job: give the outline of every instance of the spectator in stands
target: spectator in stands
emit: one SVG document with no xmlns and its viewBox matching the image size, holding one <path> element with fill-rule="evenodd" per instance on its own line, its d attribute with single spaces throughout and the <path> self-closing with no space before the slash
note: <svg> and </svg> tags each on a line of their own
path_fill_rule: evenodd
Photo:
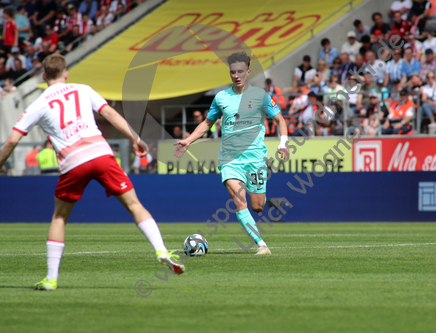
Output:
<svg viewBox="0 0 436 333">
<path fill-rule="evenodd" d="M 332 65 L 333 65 L 330 72 L 330 78 L 332 74 L 333 75 L 339 76 L 339 69 L 342 64 L 341 58 L 340 57 L 336 57 L 333 61 Z"/>
<path fill-rule="evenodd" d="M 193 112 L 193 116 L 195 125 L 194 126 L 190 126 L 190 132 L 192 133 L 198 125 L 204 121 L 204 117 L 201 111 L 199 110 L 197 110 Z M 203 138 L 208 138 L 212 137 L 212 133 L 210 130 L 204 134 Z"/>
<path fill-rule="evenodd" d="M 89 35 L 90 31 L 91 33 L 91 28 L 94 24 L 93 22 L 87 14 L 83 14 L 82 17 L 82 24 L 80 28 L 80 31 L 82 31 L 82 34 L 85 35 Z"/>
<path fill-rule="evenodd" d="M 364 58 L 364 62 L 367 62 L 366 53 L 371 50 L 371 45 L 370 38 L 368 35 L 364 35 L 361 40 L 362 45 L 359 51 L 359 52 Z"/>
<path fill-rule="evenodd" d="M 124 9 L 126 6 L 126 0 L 113 0 L 110 5 L 108 10 L 115 15 L 115 14 L 120 8 L 120 4 Z"/>
<path fill-rule="evenodd" d="M 421 92 L 421 86 L 422 88 L 425 84 L 424 83 L 419 76 L 419 73 L 417 72 L 412 72 L 411 75 L 410 80 L 403 84 L 404 88 L 407 88 L 409 92 L 414 92 L 415 94 L 416 95 Z M 418 98 L 415 96 L 413 96 L 414 99 Z"/>
<path fill-rule="evenodd" d="M 26 65 L 26 58 L 25 56 L 20 54 L 20 49 L 17 47 L 12 47 L 11 51 L 12 55 L 13 56 L 9 57 L 6 63 L 6 71 L 8 72 L 12 70 L 13 71 L 17 70 L 17 68 L 15 66 L 15 60 L 19 59 L 21 63 L 21 68 L 27 69 Z"/>
<path fill-rule="evenodd" d="M 98 8 L 98 2 L 94 0 L 86 0 L 82 1 L 78 10 L 79 13 L 82 14 L 82 18 L 84 14 L 88 15 L 92 20 L 94 20 L 96 16 Z"/>
<path fill-rule="evenodd" d="M 318 63 L 318 73 L 320 73 L 322 78 L 322 81 L 326 82 L 329 80 L 330 74 L 330 69 L 328 66 L 326 61 L 324 60 L 319 60 Z"/>
<path fill-rule="evenodd" d="M 371 46 L 371 50 L 375 53 L 378 59 L 379 57 L 383 59 L 390 58 L 390 55 L 388 49 L 383 45 L 389 45 L 389 36 L 388 34 L 378 33 L 380 34 L 376 35 L 375 34 L 376 40 Z M 393 37 L 393 42 L 397 43 L 397 38 L 400 38 L 398 37 Z M 382 49 L 381 53 L 379 50 Z"/>
<path fill-rule="evenodd" d="M 402 49 L 394 49 L 393 51 L 392 60 L 391 60 L 387 62 L 385 71 L 386 75 L 384 79 L 384 86 L 389 88 L 390 89 L 394 80 L 401 80 L 402 78 L 402 65 L 403 61 L 402 56 Z"/>
<path fill-rule="evenodd" d="M 400 93 L 401 102 L 393 102 L 389 110 L 389 114 L 382 128 L 382 134 L 405 134 L 411 131 L 412 127 L 409 123 L 410 123 L 413 118 L 414 109 L 413 105 L 413 101 L 408 99 L 408 91 L 404 88 Z"/>
<path fill-rule="evenodd" d="M 353 23 L 354 27 L 355 27 L 354 31 L 356 34 L 356 39 L 360 42 L 362 42 L 362 37 L 366 35 L 367 36 L 369 37 L 371 34 L 371 29 L 367 26 L 364 25 L 361 21 L 357 19 Z"/>
<path fill-rule="evenodd" d="M 320 72 L 317 72 L 314 77 L 314 82 L 311 87 L 310 85 L 309 91 L 316 93 L 314 94 L 319 94 L 323 93 L 325 88 L 327 88 L 326 86 L 326 82 L 328 82 L 328 80 L 326 81 L 323 80 L 322 75 Z M 320 97 L 319 99 L 321 103 L 322 102 L 322 98 Z"/>
<path fill-rule="evenodd" d="M 367 61 L 366 70 L 367 72 L 371 72 L 369 69 L 370 66 L 374 72 L 375 70 L 375 74 L 373 74 L 373 80 L 374 82 L 380 79 L 384 80 L 386 73 L 385 75 L 385 71 L 386 63 L 378 59 L 376 59 L 376 55 L 375 52 L 370 50 L 366 52 L 366 57 Z"/>
<path fill-rule="evenodd" d="M 435 124 L 434 113 L 436 110 L 436 94 L 435 73 L 433 72 L 427 72 L 426 78 L 427 84 L 421 88 L 422 106 L 419 110 L 418 118 L 422 119 L 422 113 L 425 113 L 429 119 L 431 124 Z"/>
<path fill-rule="evenodd" d="M 65 14 L 65 10 L 62 8 L 58 8 L 56 12 L 56 16 L 54 26 L 54 31 L 58 34 L 60 33 L 61 27 L 67 24 L 67 15 Z"/>
<path fill-rule="evenodd" d="M 316 73 L 316 69 L 311 66 L 311 59 L 309 55 L 305 55 L 303 58 L 302 64 L 300 66 L 296 67 L 294 71 L 293 88 L 293 92 L 297 92 L 298 88 L 298 82 L 302 80 L 303 81 L 307 84 L 311 85 L 313 81 L 314 76 Z"/>
<path fill-rule="evenodd" d="M 49 41 L 45 41 L 42 43 L 42 47 L 41 50 L 38 54 L 37 56 L 41 63 L 43 62 L 46 57 L 52 54 L 52 52 L 50 52 L 50 43 Z"/>
<path fill-rule="evenodd" d="M 45 36 L 43 37 L 43 41 L 48 41 L 50 44 L 49 51 L 50 53 L 54 53 L 56 51 L 58 44 L 58 39 L 59 37 L 50 24 L 47 24 L 45 27 Z"/>
<path fill-rule="evenodd" d="M 35 149 L 27 154 L 26 155 L 26 168 L 24 172 L 25 175 L 39 175 L 40 173 L 39 164 L 37 160 L 37 156 L 40 150 L 44 149 L 41 145 L 37 145 L 33 147 Z"/>
<path fill-rule="evenodd" d="M 36 55 L 36 51 L 34 46 L 30 44 L 29 44 L 26 49 L 26 56 L 25 67 L 29 70 L 33 68 L 33 63 L 32 65 L 33 60 Z"/>
<path fill-rule="evenodd" d="M 17 28 L 19 33 L 19 44 L 22 45 L 24 41 L 29 41 L 32 37 L 33 39 L 33 33 L 31 27 L 30 22 L 26 16 L 26 12 L 25 11 L 24 6 L 18 6 L 17 9 L 14 19 Z"/>
<path fill-rule="evenodd" d="M 340 66 L 338 71 L 339 83 L 342 84 L 346 81 L 346 78 L 350 75 L 349 72 L 350 70 L 353 71 L 357 70 L 357 66 L 350 60 L 350 57 L 348 53 L 344 52 L 340 55 L 341 62 L 341 66 Z"/>
<path fill-rule="evenodd" d="M 41 174 L 48 175 L 55 175 L 59 174 L 58 165 L 56 154 L 56 153 L 51 144 L 49 140 L 46 140 L 45 144 L 44 145 L 44 149 L 43 149 L 38 153 L 37 158 L 40 167 L 41 173 Z"/>
<path fill-rule="evenodd" d="M 425 57 L 426 59 L 424 63 L 422 63 L 420 68 L 419 75 L 422 81 L 426 82 L 428 83 L 426 79 L 427 73 L 431 72 L 434 73 L 436 72 L 436 63 L 434 53 L 432 49 L 426 49 L 425 52 Z"/>
<path fill-rule="evenodd" d="M 72 31 L 69 31 L 67 25 L 62 25 L 61 28 L 58 40 L 58 48 L 62 54 L 63 54 L 70 51 L 72 47 L 71 48 L 71 44 L 74 40 L 74 35 Z"/>
<path fill-rule="evenodd" d="M 331 75 L 330 78 L 329 82 L 329 86 L 325 91 L 324 98 L 323 96 L 324 102 L 323 100 L 324 105 L 328 106 L 332 103 L 328 104 L 328 102 L 334 97 L 336 97 L 336 93 L 339 91 L 345 91 L 343 86 L 339 84 L 339 77 L 336 75 Z M 344 97 L 342 94 L 338 94 L 340 95 L 338 96 L 340 101 L 343 101 Z"/>
<path fill-rule="evenodd" d="M 413 58 L 412 48 L 411 47 L 407 47 L 404 51 L 402 70 L 402 76 L 403 74 L 402 82 L 404 83 L 408 80 L 410 79 L 412 73 L 419 73 L 420 67 L 421 66 L 420 62 Z"/>
<path fill-rule="evenodd" d="M 389 12 L 389 16 L 393 18 L 396 13 L 398 13 L 401 15 L 402 19 L 406 21 L 407 19 L 407 14 L 410 9 L 412 6 L 412 1 L 410 0 L 398 0 L 393 2 L 390 8 Z"/>
<path fill-rule="evenodd" d="M 361 54 L 357 54 L 354 63 L 356 64 L 357 68 L 357 70 L 363 69 L 366 65 L 365 61 L 364 63 L 364 58 Z"/>
<path fill-rule="evenodd" d="M 356 57 L 359 53 L 360 49 L 362 46 L 362 44 L 356 40 L 356 33 L 353 31 L 349 31 L 347 34 L 348 41 L 343 44 L 341 48 L 341 53 L 348 53 L 351 61 L 355 61 Z"/>
<path fill-rule="evenodd" d="M 56 5 L 54 1 L 50 0 L 38 0 L 37 5 L 35 13 L 29 18 L 35 27 L 39 29 L 41 34 L 44 35 L 45 29 L 45 25 L 53 23 L 55 17 L 56 9 Z"/>
<path fill-rule="evenodd" d="M 408 14 L 408 19 L 412 24 L 414 26 L 418 27 L 419 31 L 422 32 L 425 28 L 427 20 L 430 14 L 430 9 L 431 5 L 430 1 L 426 0 L 413 0 L 412 6 L 409 11 Z M 411 31 L 412 33 L 415 31 Z"/>
<path fill-rule="evenodd" d="M 310 118 L 314 119 L 314 113 L 316 112 L 317 108 L 316 101 L 317 103 L 317 97 L 315 93 L 313 92 L 309 92 L 308 97 L 307 95 L 308 101 L 301 113 L 299 114 L 298 121 L 297 130 L 293 131 L 293 136 L 300 136 L 304 135 L 298 130 L 301 130 L 305 135 L 309 135 L 308 131 L 302 126 L 305 125 Z M 318 131 L 317 135 L 321 135 L 321 134 L 317 128 L 314 129 L 311 125 L 311 130 L 316 133 Z"/>
<path fill-rule="evenodd" d="M 13 46 L 18 47 L 18 39 L 19 33 L 14 20 L 13 18 L 14 14 L 13 10 L 11 8 L 7 8 L 3 10 L 3 14 L 2 17 L 5 21 L 3 32 L 3 41 L 2 48 L 5 53 L 10 53 L 11 49 Z"/>
<path fill-rule="evenodd" d="M 5 81 L 8 77 L 8 73 L 6 71 L 4 63 L 0 63 L 0 86 L 3 86 Z"/>
<path fill-rule="evenodd" d="M 424 50 L 430 49 L 434 52 L 436 52 L 436 38 L 432 35 L 430 30 L 427 27 L 422 33 L 422 35 L 426 37 L 426 41 L 425 39 L 422 44 L 423 50 L 424 53 Z"/>
<path fill-rule="evenodd" d="M 16 58 L 15 60 L 14 58 L 14 68 L 16 69 L 11 69 L 8 76 L 14 81 L 15 81 L 19 78 L 25 74 L 26 74 L 27 70 L 22 67 L 22 62 L 21 60 Z M 17 84 L 16 82 L 15 85 L 16 86 L 17 86 L 23 82 L 24 81 L 22 81 Z"/>
<path fill-rule="evenodd" d="M 17 89 L 13 82 L 14 80 L 10 77 L 9 77 L 5 79 L 4 84 L 2 88 L 2 94 L 5 95 L 16 90 Z"/>
<path fill-rule="evenodd" d="M 33 16 L 36 11 L 38 3 L 38 0 L 29 0 L 31 1 L 27 1 L 24 5 L 24 7 L 26 14 L 26 15 L 29 19 Z"/>
<path fill-rule="evenodd" d="M 367 108 L 370 104 L 370 100 L 369 95 L 371 90 L 377 89 L 377 87 L 373 80 L 373 76 L 369 73 L 367 73 L 363 78 L 364 83 L 360 90 L 357 98 L 356 107 L 357 110 L 361 110 L 363 108 Z"/>
<path fill-rule="evenodd" d="M 176 139 L 181 139 L 183 136 L 183 132 L 181 127 L 179 126 L 174 126 L 173 129 L 173 138 Z"/>
<path fill-rule="evenodd" d="M 69 52 L 74 49 L 80 45 L 80 42 L 79 37 L 83 36 L 82 35 L 80 31 L 80 26 L 78 25 L 74 25 L 73 28 L 72 32 L 73 34 L 73 43 L 68 46 L 67 47 L 67 52 Z"/>
<path fill-rule="evenodd" d="M 339 56 L 339 53 L 337 49 L 331 46 L 329 39 L 325 38 L 324 37 L 321 41 L 322 48 L 319 55 L 319 59 L 325 60 L 330 67 L 332 66 L 332 63 L 335 58 Z"/>
<path fill-rule="evenodd" d="M 108 7 L 106 6 L 101 6 L 100 10 L 100 14 L 97 18 L 96 23 L 97 27 L 98 27 L 101 29 L 105 27 L 110 25 L 113 21 L 114 20 L 114 16 L 113 14 L 108 12 Z"/>
<path fill-rule="evenodd" d="M 403 38 L 405 38 L 407 34 L 408 34 L 410 29 L 410 25 L 407 21 L 403 20 L 401 15 L 399 11 L 394 14 L 394 22 L 392 26 L 391 27 L 391 31 L 389 35 L 389 37 L 393 36 L 394 35 L 398 35 Z"/>
<path fill-rule="evenodd" d="M 378 36 L 381 34 L 385 35 L 388 34 L 391 28 L 388 24 L 383 22 L 383 18 L 381 13 L 377 12 L 372 14 L 372 19 L 374 23 L 373 27 L 371 29 L 371 42 L 374 43 L 378 42 Z"/>
<path fill-rule="evenodd" d="M 42 73 L 42 64 L 37 56 L 35 56 L 32 61 L 32 66 L 33 66 L 32 70 L 29 74 L 30 77 L 37 75 L 41 73 Z"/>
<path fill-rule="evenodd" d="M 344 86 L 347 86 L 352 87 L 349 92 L 348 97 L 349 97 L 348 102 L 349 107 L 351 108 L 354 113 L 357 113 L 357 100 L 359 95 L 358 92 L 360 92 L 362 86 L 358 81 L 353 75 L 350 75 L 346 81 L 344 82 Z M 351 82 L 346 82 L 349 81 Z"/>
<path fill-rule="evenodd" d="M 275 86 L 270 78 L 265 79 L 265 91 L 271 96 L 275 103 L 279 106 L 281 110 L 285 110 L 287 105 L 286 100 L 281 89 Z"/>
<path fill-rule="evenodd" d="M 389 97 L 389 93 L 387 88 L 383 86 L 384 82 L 383 80 L 379 79 L 376 82 L 376 89 L 373 90 L 378 93 L 378 98 L 381 100 L 387 100 Z"/>
<path fill-rule="evenodd" d="M 310 91 L 307 88 L 305 81 L 300 80 L 298 83 L 298 88 L 299 96 L 295 97 L 288 113 L 291 115 L 294 114 L 298 114 L 303 110 L 304 110 L 308 103 L 308 95 Z"/>
<path fill-rule="evenodd" d="M 424 52 L 423 46 L 421 42 L 417 40 L 416 39 L 415 35 L 411 34 L 409 34 L 406 38 L 407 42 L 403 47 L 403 49 L 406 49 L 407 47 L 411 47 L 413 56 L 417 61 L 421 62 L 423 52 Z"/>
<path fill-rule="evenodd" d="M 392 88 L 390 92 L 390 98 L 391 102 L 397 101 L 396 102 L 400 101 L 400 96 L 399 94 L 400 92 L 403 88 L 401 81 L 402 80 L 396 79 L 392 81 Z"/>
<path fill-rule="evenodd" d="M 365 132 L 369 135 L 375 135 L 379 133 L 379 125 L 384 123 L 389 113 L 385 103 L 380 100 L 377 93 L 373 92 L 369 94 L 370 102 L 369 106 L 365 109 L 361 109 L 360 113 L 363 117 L 362 126 Z"/>
<path fill-rule="evenodd" d="M 70 30 L 72 31 L 74 26 L 77 25 L 80 27 L 82 24 L 82 16 L 81 14 L 77 12 L 76 8 L 73 4 L 69 4 L 67 7 L 67 14 L 68 14 L 67 18 L 67 22 L 68 30 Z"/>
</svg>

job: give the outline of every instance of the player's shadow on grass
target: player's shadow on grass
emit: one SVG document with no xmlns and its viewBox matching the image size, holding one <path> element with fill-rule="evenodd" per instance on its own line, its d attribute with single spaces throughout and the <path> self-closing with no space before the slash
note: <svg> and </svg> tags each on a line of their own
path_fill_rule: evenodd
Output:
<svg viewBox="0 0 436 333">
<path fill-rule="evenodd" d="M 253 253 L 249 252 L 244 252 L 246 251 L 238 252 L 229 252 L 225 251 L 227 252 L 222 251 L 224 252 L 220 252 L 212 253 L 208 252 L 207 256 L 212 255 L 221 255 L 226 254 L 224 255 L 235 254 L 250 254 L 250 255 Z"/>
<path fill-rule="evenodd" d="M 0 286 L 0 289 L 10 289 L 8 288 L 13 289 L 31 289 L 31 290 L 35 289 L 35 287 L 29 286 Z"/>
</svg>

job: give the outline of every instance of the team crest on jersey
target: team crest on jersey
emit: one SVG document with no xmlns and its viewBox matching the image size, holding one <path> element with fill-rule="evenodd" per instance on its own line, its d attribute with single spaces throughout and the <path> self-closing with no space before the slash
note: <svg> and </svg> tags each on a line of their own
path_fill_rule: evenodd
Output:
<svg viewBox="0 0 436 333">
<path fill-rule="evenodd" d="M 237 113 L 234 115 L 235 119 L 236 120 L 240 118 L 240 115 Z"/>
<path fill-rule="evenodd" d="M 251 101 L 249 101 L 247 108 L 249 111 L 253 110 L 253 105 Z"/>
</svg>

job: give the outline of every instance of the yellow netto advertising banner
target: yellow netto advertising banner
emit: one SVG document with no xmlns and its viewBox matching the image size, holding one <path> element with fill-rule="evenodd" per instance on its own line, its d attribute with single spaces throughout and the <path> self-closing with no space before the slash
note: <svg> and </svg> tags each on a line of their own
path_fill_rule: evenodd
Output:
<svg viewBox="0 0 436 333">
<path fill-rule="evenodd" d="M 257 58 L 256 64 L 261 63 L 318 24 L 315 32 L 320 31 L 348 11 L 347 7 L 324 22 L 323 20 L 349 2 L 349 0 L 321 0 L 299 1 L 265 0 L 234 1 L 230 0 L 203 1 L 169 0 L 69 70 L 69 82 L 88 84 L 108 100 L 128 100 L 133 101 L 166 99 L 205 91 L 231 83 L 228 72 L 228 67 L 223 63 L 228 55 L 241 49 L 241 41 Z M 136 85 L 144 87 L 144 93 L 123 90 L 123 83 L 127 72 L 138 72 L 131 76 Z M 309 33 L 275 57 L 275 62 L 310 38 Z M 264 71 L 271 65 L 271 61 L 262 66 Z M 356 0 L 354 6 L 362 1 Z M 150 67 L 149 71 L 143 67 Z"/>
<path fill-rule="evenodd" d="M 279 140 L 271 139 L 266 139 L 265 143 L 268 149 L 268 156 L 274 160 L 273 165 L 279 170 L 276 172 L 302 172 L 303 167 L 312 173 L 314 163 L 319 160 L 328 165 L 326 169 L 330 172 L 348 172 L 352 171 L 352 145 L 348 143 L 345 139 L 337 138 L 330 139 L 311 139 L 307 141 L 301 146 L 295 144 L 290 140 L 291 153 L 288 162 L 283 162 L 276 154 L 277 148 L 279 144 Z M 158 144 L 158 174 L 174 174 L 219 172 L 218 167 L 218 153 L 220 145 L 220 140 L 208 140 L 203 142 L 200 141 L 191 145 L 188 151 L 179 159 L 174 156 L 174 141 L 160 141 Z M 321 167 L 316 166 L 316 172 L 322 172 Z M 292 145 L 295 146 L 295 154 L 292 154 L 293 150 Z M 331 168 L 334 163 L 335 169 Z"/>
</svg>

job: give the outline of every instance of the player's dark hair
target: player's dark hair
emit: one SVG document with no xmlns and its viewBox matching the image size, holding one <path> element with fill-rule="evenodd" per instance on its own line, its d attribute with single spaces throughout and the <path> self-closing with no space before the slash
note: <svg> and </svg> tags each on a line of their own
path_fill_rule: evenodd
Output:
<svg viewBox="0 0 436 333">
<path fill-rule="evenodd" d="M 250 65 L 250 57 L 243 51 L 241 52 L 236 52 L 227 57 L 227 62 L 229 66 L 234 63 L 240 62 L 244 62 L 247 66 L 248 68 Z"/>
<path fill-rule="evenodd" d="M 43 62 L 43 66 L 45 77 L 47 81 L 61 78 L 61 77 L 63 73 L 66 69 L 66 61 L 64 57 L 62 55 L 58 54 L 54 54 L 45 58 Z"/>
</svg>

